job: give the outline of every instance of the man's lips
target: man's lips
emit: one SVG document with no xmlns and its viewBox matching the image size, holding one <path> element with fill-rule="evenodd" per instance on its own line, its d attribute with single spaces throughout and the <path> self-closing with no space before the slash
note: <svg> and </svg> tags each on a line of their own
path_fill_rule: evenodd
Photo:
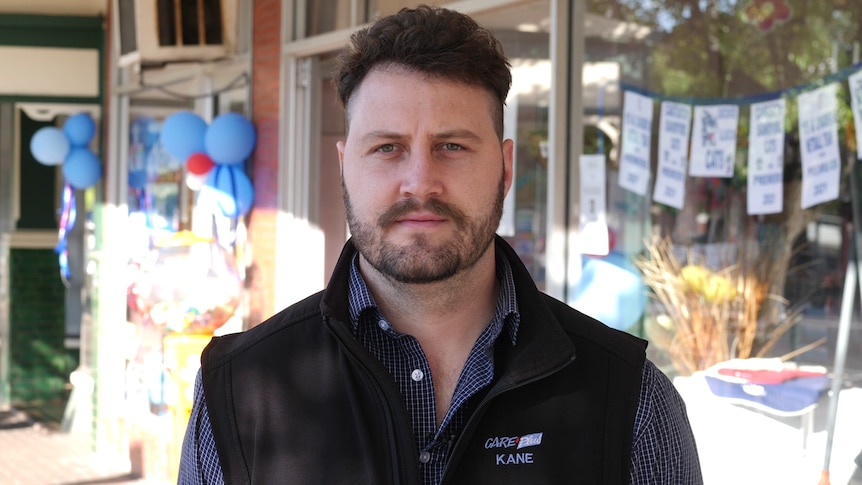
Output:
<svg viewBox="0 0 862 485">
<path fill-rule="evenodd" d="M 412 214 L 403 216 L 397 218 L 395 222 L 442 222 L 446 220 L 445 218 L 437 215 L 431 214 Z"/>
<path fill-rule="evenodd" d="M 445 223 L 448 219 L 431 214 L 413 214 L 397 218 L 394 223 L 403 227 L 430 227 Z"/>
</svg>

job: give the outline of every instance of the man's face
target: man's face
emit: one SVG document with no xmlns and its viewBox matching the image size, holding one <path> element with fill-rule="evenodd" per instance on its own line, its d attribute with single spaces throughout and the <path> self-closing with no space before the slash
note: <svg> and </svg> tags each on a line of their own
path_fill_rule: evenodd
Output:
<svg viewBox="0 0 862 485">
<path fill-rule="evenodd" d="M 503 199 L 512 182 L 512 140 L 500 141 L 494 129 L 492 96 L 481 89 L 427 76 L 395 67 L 371 70 L 353 96 L 348 107 L 350 124 L 346 140 L 337 144 L 348 223 L 356 246 L 365 260 L 386 277 L 405 283 L 427 283 L 443 280 L 475 264 L 491 244 L 502 213 Z"/>
</svg>

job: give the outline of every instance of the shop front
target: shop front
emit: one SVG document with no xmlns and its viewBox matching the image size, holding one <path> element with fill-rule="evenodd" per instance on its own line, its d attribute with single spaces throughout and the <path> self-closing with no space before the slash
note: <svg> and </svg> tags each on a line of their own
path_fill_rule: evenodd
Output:
<svg viewBox="0 0 862 485">
<path fill-rule="evenodd" d="M 89 222 L 101 193 L 97 181 L 102 166 L 98 156 L 102 152 L 103 88 L 100 82 L 104 52 L 104 37 L 98 4 L 80 4 L 63 16 L 48 16 L 43 10 L 14 5 L 0 9 L 0 124 L 0 410 L 12 407 L 27 411 L 45 421 L 61 421 L 69 395 L 69 378 L 76 370 L 88 375 L 92 348 L 86 338 L 89 321 L 87 260 L 92 234 Z"/>
<path fill-rule="evenodd" d="M 245 286 L 248 251 L 247 222 L 254 194 L 249 177 L 249 156 L 255 147 L 255 133 L 250 117 L 250 2 L 202 2 L 178 12 L 167 2 L 112 2 L 110 23 L 113 42 L 109 64 L 110 125 L 105 202 L 97 211 L 98 245 L 92 269 L 96 293 L 94 313 L 98 331 L 93 337 L 97 351 L 94 403 L 96 450 L 127 454 L 133 473 L 156 482 L 175 482 L 183 436 L 191 408 L 193 387 L 201 352 L 214 334 L 239 331 L 245 328 L 249 297 Z"/>
<path fill-rule="evenodd" d="M 586 136 L 584 152 L 604 154 L 607 168 L 607 221 L 618 251 L 640 267 L 646 287 L 654 293 L 637 328 L 659 348 L 663 338 L 679 338 L 680 332 L 692 338 L 726 324 L 728 318 L 717 316 L 726 309 L 740 316 L 731 318 L 730 339 L 710 338 L 701 346 L 664 346 L 676 371 L 685 375 L 727 358 L 783 355 L 820 341 L 799 358 L 830 365 L 836 342 L 829 334 L 837 327 L 845 268 L 852 256 L 851 170 L 857 159 L 857 93 L 860 45 L 859 8 L 852 2 L 750 1 L 738 2 L 654 2 L 648 6 L 630 2 L 586 2 L 585 15 L 620 21 L 643 36 L 635 42 L 619 42 L 602 35 L 585 37 L 584 64 L 610 62 L 619 66 L 617 105 L 584 110 L 584 119 L 593 118 L 600 130 Z M 714 289 L 660 276 L 660 270 L 669 265 L 701 275 Z M 697 307 L 703 318 L 689 327 L 682 315 L 694 308 L 695 300 L 708 300 L 710 304 Z M 672 291 L 664 293 L 657 288 L 677 284 Z"/>
<path fill-rule="evenodd" d="M 511 61 L 514 80 L 505 111 L 505 136 L 515 141 L 515 175 L 498 232 L 514 246 L 541 289 L 615 328 L 650 340 L 649 355 L 671 376 L 687 376 L 732 358 L 780 357 L 801 363 L 831 366 L 836 353 L 846 265 L 853 260 L 851 168 L 856 164 L 862 81 L 859 74 L 862 10 L 849 1 L 748 0 L 739 2 L 466 0 L 447 4 L 469 14 L 496 33 Z M 170 469 L 166 456 L 176 456 L 198 353 L 211 334 L 247 329 L 288 305 L 324 287 L 347 234 L 335 143 L 345 135 L 344 118 L 329 77 L 332 61 L 352 32 L 377 16 L 416 3 L 393 0 L 315 1 L 257 1 L 236 8 L 237 50 L 225 59 L 159 63 L 128 63 L 117 55 L 111 101 L 111 178 L 101 219 L 113 229 L 101 235 L 100 281 L 125 281 L 122 293 L 104 288 L 97 318 L 121 322 L 97 337 L 103 362 L 123 363 L 121 372 L 105 369 L 103 385 L 122 381 L 124 392 L 98 401 L 104 416 L 119 417 L 136 430 L 143 461 Z M 254 202 L 229 214 L 214 212 L 192 150 L 173 152 L 171 123 L 182 113 L 191 113 L 209 127 L 227 113 L 244 116 L 255 126 L 254 151 L 235 163 L 248 177 Z M 224 288 L 210 289 L 192 305 L 195 282 L 183 281 L 198 269 L 178 269 L 205 253 L 205 273 L 230 286 L 228 298 L 215 298 Z M 856 329 L 846 344 L 858 351 L 862 337 Z M 236 208 L 245 200 L 235 188 L 228 191 Z M 846 365 L 862 368 L 856 351 Z M 178 290 L 167 298 L 158 292 L 174 287 Z M 215 271 L 213 261 L 229 262 Z"/>
<path fill-rule="evenodd" d="M 774 358 L 786 365 L 813 365 L 830 370 L 847 347 L 847 369 L 861 369 L 862 334 L 856 325 L 841 339 L 841 319 L 855 319 L 844 289 L 847 264 L 853 261 L 853 167 L 857 164 L 860 82 L 861 11 L 856 2 L 772 0 L 683 2 L 595 1 L 467 1 L 443 3 L 465 12 L 495 32 L 512 61 L 513 85 L 506 109 L 506 135 L 516 142 L 515 175 L 499 231 L 516 249 L 542 289 L 608 325 L 650 340 L 649 356 L 672 377 L 686 377 L 732 359 Z M 279 205 L 286 240 L 277 255 L 275 310 L 323 286 L 346 234 L 334 142 L 344 136 L 343 116 L 328 78 L 331 61 L 353 30 L 377 16 L 413 3 L 380 0 L 367 2 L 280 2 L 286 11 L 281 52 L 282 109 Z M 747 462 L 764 482 L 776 481 L 776 470 L 797 475 L 818 459 L 799 460 L 796 468 L 783 466 L 781 458 L 765 467 Z M 704 435 L 705 465 L 720 475 L 721 447 L 715 435 Z M 826 414 L 827 385 L 820 385 L 818 413 Z M 772 446 L 742 431 L 738 440 Z M 300 282 L 291 277 L 298 267 L 311 277 Z"/>
<path fill-rule="evenodd" d="M 849 252 L 849 170 L 856 158 L 851 76 L 858 67 L 860 38 L 854 5 L 839 1 L 810 5 L 791 1 L 697 2 L 569 2 L 501 1 L 452 3 L 495 31 L 512 61 L 513 84 L 506 112 L 506 135 L 516 141 L 515 181 L 499 231 L 518 251 L 542 289 L 618 329 L 655 339 L 654 348 L 671 370 L 685 375 L 724 358 L 754 356 L 761 352 L 791 352 L 815 341 L 813 329 L 837 326 L 841 284 Z M 353 29 L 378 14 L 393 11 L 411 2 L 287 2 L 281 6 L 291 13 L 282 50 L 283 110 L 279 194 L 289 233 L 313 244 L 279 252 L 274 310 L 322 286 L 346 236 L 334 142 L 344 135 L 343 118 L 328 77 L 331 60 Z M 747 312 L 731 331 L 746 333 L 715 349 L 671 349 L 670 343 L 678 328 L 683 310 L 654 290 L 665 283 L 650 278 L 650 264 L 693 265 L 724 277 L 740 291 L 703 312 Z M 312 284 L 295 289 L 289 268 L 310 266 L 316 275 Z M 811 350 L 806 356 L 825 362 L 833 354 L 834 339 Z M 675 355 L 679 352 L 707 354 L 711 357 Z"/>
</svg>

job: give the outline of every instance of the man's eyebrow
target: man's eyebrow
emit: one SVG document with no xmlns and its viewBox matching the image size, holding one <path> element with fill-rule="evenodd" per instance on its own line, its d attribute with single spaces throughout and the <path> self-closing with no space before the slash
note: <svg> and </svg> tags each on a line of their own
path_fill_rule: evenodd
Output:
<svg viewBox="0 0 862 485">
<path fill-rule="evenodd" d="M 372 144 L 377 142 L 381 140 L 399 140 L 405 138 L 405 135 L 393 131 L 383 130 L 376 130 L 367 133 L 361 136 L 359 142 L 364 145 L 367 144 Z"/>
<path fill-rule="evenodd" d="M 468 139 L 474 141 L 481 141 L 481 137 L 472 131 L 468 129 L 455 129 L 435 134 L 430 137 L 440 139 Z"/>
<path fill-rule="evenodd" d="M 387 130 L 375 130 L 362 135 L 359 140 L 361 144 L 372 144 L 382 140 L 401 140 L 409 137 L 403 133 Z M 481 141 L 481 137 L 474 132 L 468 129 L 453 129 L 429 135 L 429 138 L 441 140 L 462 139 L 467 139 L 473 141 Z"/>
</svg>

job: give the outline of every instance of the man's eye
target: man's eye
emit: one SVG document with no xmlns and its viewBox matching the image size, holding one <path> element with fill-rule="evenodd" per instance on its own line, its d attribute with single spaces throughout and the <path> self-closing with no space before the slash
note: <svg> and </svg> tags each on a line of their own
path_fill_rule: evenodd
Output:
<svg viewBox="0 0 862 485">
<path fill-rule="evenodd" d="M 458 151 L 463 149 L 464 148 L 460 145 L 455 143 L 445 143 L 443 146 L 444 149 L 448 151 Z"/>
<path fill-rule="evenodd" d="M 383 153 L 391 153 L 395 151 L 395 146 L 391 144 L 387 144 L 381 146 L 377 148 L 377 151 Z"/>
</svg>

